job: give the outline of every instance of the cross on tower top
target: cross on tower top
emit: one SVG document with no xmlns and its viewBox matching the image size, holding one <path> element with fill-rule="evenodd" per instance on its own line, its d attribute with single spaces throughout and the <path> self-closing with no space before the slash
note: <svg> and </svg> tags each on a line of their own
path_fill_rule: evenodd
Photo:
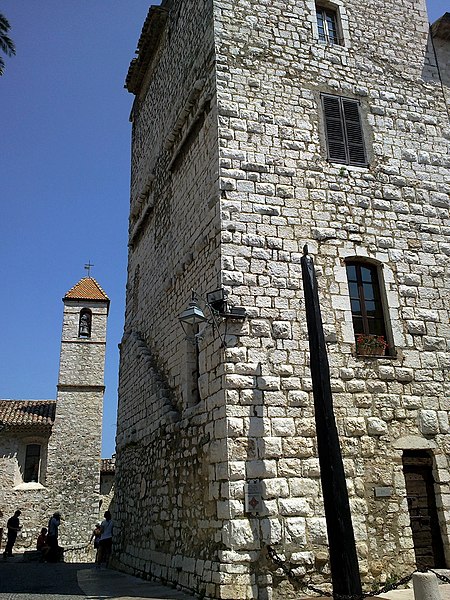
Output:
<svg viewBox="0 0 450 600">
<path fill-rule="evenodd" d="M 87 271 L 87 274 L 89 278 L 90 276 L 90 271 L 94 264 L 90 264 L 90 259 L 87 264 L 84 265 L 84 267 Z"/>
</svg>

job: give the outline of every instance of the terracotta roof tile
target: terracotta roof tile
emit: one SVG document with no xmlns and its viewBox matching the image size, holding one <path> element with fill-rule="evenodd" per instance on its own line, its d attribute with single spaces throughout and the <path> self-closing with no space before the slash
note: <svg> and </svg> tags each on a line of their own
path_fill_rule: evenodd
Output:
<svg viewBox="0 0 450 600">
<path fill-rule="evenodd" d="M 115 472 L 115 459 L 113 458 L 108 458 L 106 459 L 101 459 L 101 463 L 100 472 L 103 474 L 114 474 Z"/>
<path fill-rule="evenodd" d="M 0 400 L 0 427 L 5 425 L 12 426 L 51 426 L 55 420 L 56 400 Z"/>
<path fill-rule="evenodd" d="M 90 277 L 83 278 L 65 294 L 64 299 L 91 300 L 101 300 L 109 302 L 109 298 L 105 293 L 96 280 Z"/>
</svg>

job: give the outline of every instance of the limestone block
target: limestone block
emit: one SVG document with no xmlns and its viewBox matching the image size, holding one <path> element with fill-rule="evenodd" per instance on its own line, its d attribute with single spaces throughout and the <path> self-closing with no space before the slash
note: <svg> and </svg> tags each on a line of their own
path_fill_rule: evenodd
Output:
<svg viewBox="0 0 450 600">
<path fill-rule="evenodd" d="M 405 394 L 402 399 L 403 403 L 403 406 L 409 410 L 415 410 L 421 408 L 422 404 L 422 398 L 419 396 L 411 395 L 407 395 Z"/>
<path fill-rule="evenodd" d="M 291 555 L 290 559 L 292 563 L 305 566 L 309 568 L 313 567 L 315 558 L 313 552 L 295 552 Z"/>
<path fill-rule="evenodd" d="M 414 378 L 414 373 L 412 369 L 404 368 L 395 368 L 395 373 L 397 381 L 405 382 L 409 382 L 413 380 Z"/>
<path fill-rule="evenodd" d="M 236 481 L 240 480 L 245 479 L 246 473 L 246 465 L 245 461 L 229 461 L 229 477 L 231 481 Z"/>
<path fill-rule="evenodd" d="M 245 363 L 239 362 L 235 364 L 235 373 L 243 375 L 260 375 L 261 368 L 260 363 Z"/>
<path fill-rule="evenodd" d="M 407 320 L 406 323 L 408 331 L 411 335 L 425 335 L 426 333 L 426 327 L 424 322 L 423 321 L 415 320 Z"/>
<path fill-rule="evenodd" d="M 249 550 L 258 548 L 260 542 L 258 532 L 258 528 L 256 524 L 252 527 L 252 524 L 246 519 L 235 519 L 226 523 L 223 528 L 222 535 L 223 543 L 230 548 L 237 550 Z"/>
<path fill-rule="evenodd" d="M 222 280 L 224 285 L 234 286 L 241 285 L 244 281 L 243 277 L 243 273 L 239 271 L 230 271 L 222 270 Z"/>
<path fill-rule="evenodd" d="M 214 423 L 214 436 L 216 439 L 225 438 L 227 435 L 227 421 L 224 417 L 223 419 L 217 419 Z M 241 431 L 243 427 L 242 423 L 242 419 L 240 419 L 241 425 Z"/>
<path fill-rule="evenodd" d="M 437 414 L 438 417 L 439 429 L 441 433 L 445 434 L 449 433 L 450 429 L 449 424 L 449 416 L 448 411 L 438 411 Z"/>
<path fill-rule="evenodd" d="M 354 437 L 359 437 L 366 434 L 366 423 L 364 418 L 360 417 L 353 417 L 345 419 L 345 430 L 348 435 Z"/>
<path fill-rule="evenodd" d="M 263 458 L 279 458 L 282 453 L 282 442 L 281 438 L 275 437 L 266 437 L 258 441 L 259 455 Z"/>
<path fill-rule="evenodd" d="M 270 478 L 277 476 L 276 460 L 252 460 L 246 462 L 247 477 L 248 479 L 257 478 Z"/>
<path fill-rule="evenodd" d="M 354 369 L 350 368 L 341 368 L 339 372 L 339 375 L 341 379 L 346 380 L 350 380 L 354 378 L 355 374 Z"/>
<path fill-rule="evenodd" d="M 256 384 L 255 380 L 252 376 L 248 376 L 233 374 L 227 374 L 225 378 L 225 387 L 229 389 L 237 389 L 254 388 Z"/>
<path fill-rule="evenodd" d="M 302 475 L 302 460 L 295 458 L 281 458 L 278 462 L 278 475 L 282 477 L 298 477 Z"/>
<path fill-rule="evenodd" d="M 292 332 L 291 323 L 288 321 L 274 321 L 272 324 L 272 334 L 275 339 L 292 339 Z"/>
<path fill-rule="evenodd" d="M 308 392 L 297 390 L 292 390 L 288 392 L 288 401 L 291 406 L 296 407 L 307 407 L 310 403 L 310 397 Z"/>
<path fill-rule="evenodd" d="M 242 551 L 228 550 L 219 550 L 218 553 L 219 560 L 223 563 L 249 563 L 254 561 L 254 553 Z"/>
<path fill-rule="evenodd" d="M 257 378 L 257 387 L 262 390 L 276 391 L 280 389 L 280 378 L 271 376 L 261 376 Z"/>
<path fill-rule="evenodd" d="M 274 518 L 263 518 L 260 522 L 261 526 L 261 530 L 262 542 L 266 544 L 276 544 L 282 541 L 282 526 L 279 520 Z"/>
<path fill-rule="evenodd" d="M 227 432 L 230 437 L 242 437 L 244 434 L 244 419 L 236 417 L 230 417 L 226 420 L 227 426 Z"/>
<path fill-rule="evenodd" d="M 322 544 L 326 545 L 328 542 L 326 523 L 326 519 L 322 517 L 308 519 L 308 538 L 309 544 L 316 545 Z"/>
<path fill-rule="evenodd" d="M 435 435 L 439 433 L 439 423 L 438 419 L 437 412 L 432 410 L 419 410 L 418 421 L 419 428 L 422 434 L 427 435 Z"/>
<path fill-rule="evenodd" d="M 224 500 L 226 501 L 217 501 L 217 518 L 220 519 L 229 519 L 230 517 L 230 505 L 228 500 Z"/>
<path fill-rule="evenodd" d="M 302 462 L 303 470 L 303 476 L 308 477 L 315 477 L 320 478 L 320 467 L 318 458 L 310 458 Z"/>
<path fill-rule="evenodd" d="M 380 365 L 379 370 L 379 375 L 380 379 L 390 381 L 395 380 L 395 371 L 393 367 L 385 365 Z"/>
<path fill-rule="evenodd" d="M 261 437 L 267 435 L 271 435 L 271 423 L 270 419 L 266 418 L 256 417 L 257 416 L 248 418 L 248 427 L 246 431 L 247 435 L 255 437 Z"/>
<path fill-rule="evenodd" d="M 253 319 L 250 324 L 250 331 L 252 336 L 257 337 L 271 337 L 271 329 L 270 322 L 266 320 Z"/>
<path fill-rule="evenodd" d="M 295 424 L 294 419 L 290 418 L 273 418 L 272 421 L 272 432 L 274 436 L 282 437 L 295 435 Z"/>
<path fill-rule="evenodd" d="M 310 512 L 310 507 L 308 501 L 304 498 L 288 498 L 284 499 L 279 499 L 279 506 L 280 514 L 290 516 L 307 516 Z"/>
<path fill-rule="evenodd" d="M 273 479 L 269 479 L 262 482 L 262 494 L 264 499 L 276 498 L 280 497 L 285 498 L 289 496 L 289 487 L 287 479 L 277 478 Z"/>
<path fill-rule="evenodd" d="M 306 519 L 302 517 L 289 517 L 285 519 L 285 538 L 286 544 L 292 544 L 296 546 L 303 546 L 307 543 L 306 536 Z"/>
<path fill-rule="evenodd" d="M 428 336 L 423 337 L 423 347 L 425 351 L 437 352 L 438 351 L 446 351 L 446 340 L 443 338 L 434 337 Z"/>
<path fill-rule="evenodd" d="M 313 435 L 311 438 L 307 438 L 303 437 L 286 437 L 281 439 L 282 445 L 282 455 L 287 458 L 289 457 L 296 458 L 307 458 L 312 456 L 314 452 L 314 446 Z"/>
<path fill-rule="evenodd" d="M 369 417 L 367 420 L 367 431 L 369 435 L 374 436 L 384 435 L 388 432 L 387 424 L 382 420 L 376 417 Z"/>
<path fill-rule="evenodd" d="M 298 390 L 299 388 L 308 389 L 309 391 L 308 383 L 307 381 L 304 385 L 304 380 L 300 381 L 301 380 L 297 377 L 285 377 L 281 378 L 281 389 L 286 390 Z M 304 387 L 306 384 L 307 388 Z"/>
<path fill-rule="evenodd" d="M 211 463 L 218 463 L 227 460 L 227 450 L 226 439 L 213 440 L 209 445 L 209 459 Z"/>
<path fill-rule="evenodd" d="M 346 388 L 348 392 L 352 393 L 365 392 L 366 390 L 366 384 L 364 380 L 357 379 L 353 379 L 349 381 L 348 381 L 346 385 Z"/>
</svg>

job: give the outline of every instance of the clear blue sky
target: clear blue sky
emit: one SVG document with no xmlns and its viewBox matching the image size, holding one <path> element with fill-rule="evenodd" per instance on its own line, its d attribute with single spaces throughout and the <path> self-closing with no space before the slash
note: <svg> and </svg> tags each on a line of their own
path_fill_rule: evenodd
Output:
<svg viewBox="0 0 450 600">
<path fill-rule="evenodd" d="M 5 74 L 0 79 L 1 200 L 0 227 L 1 333 L 0 356 L 0 398 L 49 399 L 56 397 L 62 315 L 62 297 L 85 273 L 83 266 L 89 259 L 95 266 L 91 272 L 111 299 L 105 378 L 106 385 L 102 456 L 110 456 L 114 449 L 118 369 L 118 344 L 122 337 L 127 260 L 127 229 L 129 200 L 130 126 L 128 119 L 133 97 L 122 88 L 149 6 L 160 3 L 143 0 L 0 0 L 0 10 L 9 20 L 18 55 L 6 60 Z M 449 8 L 447 0 L 429 0 L 429 18 L 432 22 Z"/>
</svg>

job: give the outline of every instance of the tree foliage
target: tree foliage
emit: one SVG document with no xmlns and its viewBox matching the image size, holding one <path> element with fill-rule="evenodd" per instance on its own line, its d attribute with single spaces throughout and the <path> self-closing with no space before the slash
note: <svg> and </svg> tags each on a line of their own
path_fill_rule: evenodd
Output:
<svg viewBox="0 0 450 600">
<path fill-rule="evenodd" d="M 0 50 L 7 56 L 11 56 L 16 54 L 14 43 L 8 34 L 10 29 L 10 25 L 8 21 L 4 15 L 0 13 Z M 0 56 L 0 77 L 4 72 L 5 64 L 4 60 L 2 56 Z"/>
</svg>

